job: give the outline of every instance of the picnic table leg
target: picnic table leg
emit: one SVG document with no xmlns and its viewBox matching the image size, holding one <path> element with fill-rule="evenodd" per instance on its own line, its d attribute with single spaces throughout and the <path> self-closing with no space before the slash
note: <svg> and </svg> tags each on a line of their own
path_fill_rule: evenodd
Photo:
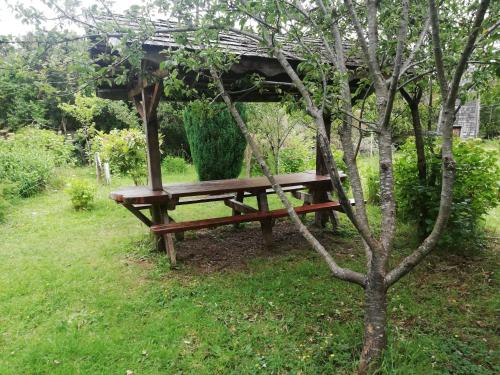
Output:
<svg viewBox="0 0 500 375">
<path fill-rule="evenodd" d="M 312 203 L 318 203 L 327 202 L 328 200 L 328 196 L 326 191 L 322 190 L 313 190 L 309 193 L 311 193 L 313 201 Z M 314 220 L 315 225 L 321 228 L 324 228 L 329 218 L 329 213 L 327 212 L 316 212 L 315 215 L 315 222 Z"/>
<path fill-rule="evenodd" d="M 241 202 L 243 202 L 244 198 L 244 193 L 242 192 L 238 192 L 236 195 L 235 200 Z M 232 210 L 232 215 L 234 216 L 241 215 L 241 212 L 240 212 L 234 208 Z M 235 229 L 240 227 L 240 223 L 236 223 L 232 225 Z"/>
<path fill-rule="evenodd" d="M 272 245 L 272 219 L 266 219 L 261 221 L 261 228 L 263 236 L 265 246 L 269 249 Z M 267 196 L 266 192 L 257 194 L 257 199 L 258 207 L 259 211 L 269 211 Z"/>
<path fill-rule="evenodd" d="M 162 214 L 162 208 L 158 205 L 152 205 L 150 208 L 151 218 L 152 224 L 159 224 L 163 223 Z M 162 236 L 156 237 L 155 235 L 155 241 L 156 249 L 161 252 L 165 249 L 166 244 L 163 237 Z"/>
<path fill-rule="evenodd" d="M 165 244 L 165 249 L 170 259 L 171 268 L 172 267 L 176 267 L 176 251 L 173 240 L 173 235 L 169 233 L 162 236 Z M 167 212 L 166 210 L 165 210 L 162 216 L 163 216 L 163 223 L 168 224 L 170 221 L 170 217 Z"/>
<path fill-rule="evenodd" d="M 185 238 L 184 232 L 176 232 L 174 235 L 176 240 L 179 241 L 183 241 Z M 175 220 L 169 215 L 167 210 L 165 214 L 169 217 L 168 218 L 169 222 L 175 223 Z"/>
</svg>

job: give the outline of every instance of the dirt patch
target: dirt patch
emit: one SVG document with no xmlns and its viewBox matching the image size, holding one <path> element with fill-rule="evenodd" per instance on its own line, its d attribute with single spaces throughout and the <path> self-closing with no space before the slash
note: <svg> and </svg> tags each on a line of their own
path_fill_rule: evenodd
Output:
<svg viewBox="0 0 500 375">
<path fill-rule="evenodd" d="M 227 226 L 214 229 L 201 230 L 187 235 L 185 240 L 176 242 L 177 258 L 182 265 L 190 268 L 194 268 L 203 273 L 209 273 L 227 269 L 246 269 L 249 262 L 256 258 L 271 258 L 292 252 L 312 253 L 312 249 L 305 240 L 296 230 L 293 224 L 289 221 L 278 221 L 273 228 L 273 245 L 271 249 L 265 248 L 259 223 L 248 224 L 237 229 Z M 334 235 L 331 231 L 318 229 L 310 226 L 310 229 L 324 245 L 329 245 L 330 250 L 341 256 L 352 256 L 357 252 L 353 247 L 353 242 Z"/>
</svg>

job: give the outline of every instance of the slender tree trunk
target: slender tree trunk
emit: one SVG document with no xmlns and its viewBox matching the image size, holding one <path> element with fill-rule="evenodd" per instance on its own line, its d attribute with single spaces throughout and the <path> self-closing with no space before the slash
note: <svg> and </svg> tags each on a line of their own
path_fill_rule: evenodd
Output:
<svg viewBox="0 0 500 375">
<path fill-rule="evenodd" d="M 387 289 L 385 283 L 385 269 L 384 262 L 379 255 L 374 255 L 372 259 L 370 270 L 367 277 L 367 282 L 365 290 L 365 305 L 364 336 L 363 347 L 358 367 L 358 374 L 364 374 L 371 373 L 374 369 L 378 368 L 382 353 L 385 349 L 387 345 L 387 337 L 386 333 L 387 325 Z"/>
<path fill-rule="evenodd" d="M 415 143 L 417 156 L 417 166 L 419 182 L 420 186 L 427 186 L 426 155 L 425 157 L 424 139 L 420 115 L 419 109 L 419 105 L 422 95 L 422 91 L 420 87 L 414 96 L 409 95 L 402 87 L 400 92 L 407 103 L 410 110 L 415 139 Z M 425 197 L 420 196 L 419 205 L 418 209 L 420 210 L 418 224 L 419 236 L 422 240 L 427 235 L 425 225 L 426 227 L 425 221 L 428 216 L 428 211 L 426 206 Z"/>
</svg>

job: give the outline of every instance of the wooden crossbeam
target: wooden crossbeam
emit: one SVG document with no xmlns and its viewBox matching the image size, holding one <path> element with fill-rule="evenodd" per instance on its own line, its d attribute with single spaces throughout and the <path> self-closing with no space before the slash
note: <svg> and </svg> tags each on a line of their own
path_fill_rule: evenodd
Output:
<svg viewBox="0 0 500 375">
<path fill-rule="evenodd" d="M 226 206 L 227 206 L 233 209 L 238 212 L 244 213 L 248 213 L 257 212 L 257 209 L 254 208 L 236 200 L 237 199 L 226 199 L 224 202 Z"/>
<path fill-rule="evenodd" d="M 153 223 L 152 222 L 151 220 L 140 211 L 140 208 L 134 207 L 136 206 L 129 204 L 125 203 L 122 205 L 126 208 L 135 216 L 142 222 L 149 227 L 151 227 Z"/>
<path fill-rule="evenodd" d="M 313 198 L 311 194 L 302 191 L 298 191 L 292 191 L 291 193 L 295 198 L 303 201 L 304 203 L 309 204 L 313 203 Z"/>
<path fill-rule="evenodd" d="M 209 219 L 183 222 L 159 225 L 155 225 L 151 227 L 152 232 L 159 235 L 169 233 L 183 232 L 189 230 L 195 230 L 214 227 L 230 224 L 257 221 L 262 221 L 268 219 L 274 219 L 288 216 L 288 213 L 286 209 L 280 209 L 264 212 L 260 211 L 236 216 L 232 216 Z M 312 204 L 293 208 L 297 214 L 303 214 L 311 212 L 316 212 L 334 210 L 342 212 L 341 204 L 337 202 L 323 202 L 325 203 Z"/>
</svg>

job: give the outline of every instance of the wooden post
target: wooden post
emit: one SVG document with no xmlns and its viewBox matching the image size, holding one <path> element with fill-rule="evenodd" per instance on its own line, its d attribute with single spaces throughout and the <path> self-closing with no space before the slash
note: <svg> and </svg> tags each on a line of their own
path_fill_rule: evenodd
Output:
<svg viewBox="0 0 500 375">
<path fill-rule="evenodd" d="M 102 165 L 100 157 L 98 152 L 96 152 L 94 156 L 95 163 L 96 169 L 96 175 L 97 183 L 98 185 L 101 181 L 102 175 Z"/>
<path fill-rule="evenodd" d="M 261 221 L 261 228 L 263 236 L 265 247 L 269 249 L 272 245 L 272 225 L 273 227 L 272 219 L 266 219 Z M 258 207 L 259 211 L 269 211 L 267 196 L 266 191 L 257 194 L 257 199 Z"/>
<path fill-rule="evenodd" d="M 147 150 L 148 178 L 149 187 L 154 191 L 159 191 L 163 190 L 161 170 L 161 162 L 159 144 L 157 109 L 162 94 L 163 88 L 161 81 L 147 87 L 142 80 L 139 84 L 140 91 L 136 90 L 130 95 L 143 121 L 146 136 Z M 164 248 L 169 255 L 172 266 L 176 265 L 176 255 L 171 233 L 166 235 L 158 237 L 156 243 L 157 249 L 161 252 Z M 168 213 L 164 211 L 160 205 L 154 204 L 150 208 L 153 225 L 168 222 Z"/>
<path fill-rule="evenodd" d="M 319 143 L 319 138 L 317 132 L 316 139 L 316 174 L 320 175 L 324 175 L 328 174 L 328 171 L 322 156 Z M 310 192 L 312 196 L 313 203 L 319 203 L 328 201 L 327 191 L 321 190 L 312 190 Z M 325 227 L 329 217 L 328 213 L 324 212 L 315 212 L 315 225 L 321 227 Z M 328 113 L 324 113 L 324 119 L 325 129 L 327 134 L 328 140 L 330 140 L 331 128 L 331 115 Z"/>
</svg>

